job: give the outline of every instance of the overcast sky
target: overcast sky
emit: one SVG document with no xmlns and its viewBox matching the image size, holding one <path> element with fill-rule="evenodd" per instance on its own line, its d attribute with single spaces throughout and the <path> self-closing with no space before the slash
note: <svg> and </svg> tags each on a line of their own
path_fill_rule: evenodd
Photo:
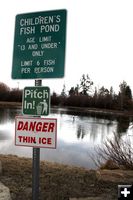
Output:
<svg viewBox="0 0 133 200">
<path fill-rule="evenodd" d="M 65 75 L 64 79 L 47 79 L 43 80 L 43 85 L 50 86 L 51 90 L 60 92 L 65 82 L 66 89 L 70 89 L 71 86 L 76 86 L 80 79 L 83 73 L 86 74 L 88 73 L 95 86 L 99 87 L 104 86 L 109 89 L 111 85 L 117 91 L 121 82 L 125 80 L 133 91 L 133 17 L 133 1 L 131 0 L 126 1 L 122 0 L 39 0 L 35 1 L 31 0 L 24 0 L 20 1 L 16 0 L 8 1 L 10 0 L 5 0 L 1 1 L 0 10 L 0 52 L 1 63 L 0 81 L 5 83 L 11 87 L 17 87 L 19 82 L 19 87 L 23 88 L 26 86 L 34 86 L 34 80 L 12 80 L 11 77 L 13 50 L 14 31 L 15 25 L 15 17 L 17 14 L 40 11 L 44 11 L 58 9 L 67 9 L 67 33 L 66 52 Z"/>
</svg>

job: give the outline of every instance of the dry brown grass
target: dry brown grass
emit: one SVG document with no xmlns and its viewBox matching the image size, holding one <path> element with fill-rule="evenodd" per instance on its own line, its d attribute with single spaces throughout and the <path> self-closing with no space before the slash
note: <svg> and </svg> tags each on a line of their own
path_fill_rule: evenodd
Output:
<svg viewBox="0 0 133 200">
<path fill-rule="evenodd" d="M 95 197 L 99 197 L 99 200 L 112 200 L 117 199 L 117 184 L 131 184 L 133 179 L 133 170 L 127 171 L 129 170 L 100 170 L 96 171 L 92 170 L 88 170 L 83 168 L 75 167 L 42 161 L 40 164 L 40 200 L 67 200 L 71 197 L 91 197 L 91 199 L 95 200 Z M 0 181 L 6 185 L 10 189 L 12 200 L 32 200 L 32 159 L 19 157 L 11 155 L 0 155 L 0 159 L 2 163 L 3 171 L 2 175 L 0 177 Z"/>
<path fill-rule="evenodd" d="M 40 199 L 43 200 L 64 200 L 71 196 L 71 197 L 82 196 L 87 196 L 89 192 L 89 185 L 96 182 L 96 174 L 94 170 L 89 171 L 82 168 L 74 167 L 42 161 L 40 165 Z M 10 190 L 12 194 L 12 200 L 24 200 L 25 198 L 31 200 L 32 177 L 32 160 L 27 158 L 22 158 L 15 156 L 10 155 L 6 156 L 4 155 L 0 155 L 0 159 L 2 162 L 3 170 L 3 174 L 0 178 L 3 183 L 10 188 Z"/>
</svg>

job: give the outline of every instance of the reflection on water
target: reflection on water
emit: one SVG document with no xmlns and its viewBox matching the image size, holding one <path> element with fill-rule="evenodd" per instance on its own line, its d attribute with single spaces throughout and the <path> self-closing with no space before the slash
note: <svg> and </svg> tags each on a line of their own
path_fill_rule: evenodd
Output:
<svg viewBox="0 0 133 200">
<path fill-rule="evenodd" d="M 80 125 L 77 125 L 77 138 L 80 139 L 80 138 L 83 139 L 86 134 L 85 129 L 82 125 L 78 124 Z"/>
<path fill-rule="evenodd" d="M 120 117 L 119 119 L 118 117 L 117 131 L 119 137 L 120 137 L 124 134 L 122 133 L 126 133 L 129 127 L 130 123 L 130 119 L 128 118 L 124 118 Z"/>
<path fill-rule="evenodd" d="M 46 160 L 51 161 L 74 165 L 81 166 L 88 168 L 96 168 L 92 160 L 90 160 L 89 154 L 94 152 L 94 145 L 102 145 L 106 138 L 112 138 L 114 132 L 118 134 L 120 138 L 129 134 L 132 134 L 132 130 L 133 122 L 132 118 L 122 117 L 111 117 L 113 116 L 105 117 L 98 117 L 94 114 L 89 115 L 81 113 L 81 112 L 69 110 L 63 109 L 52 109 L 51 114 L 47 117 L 57 118 L 58 122 L 57 143 L 57 149 L 53 150 L 54 149 L 41 149 L 41 154 L 40 156 L 42 160 Z M 16 115 L 20 115 L 22 110 L 16 109 L 0 109 L 0 153 L 5 154 L 14 154 L 22 156 L 32 157 L 32 147 L 19 147 L 14 145 L 15 127 L 14 120 Z"/>
<path fill-rule="evenodd" d="M 20 110 L 16 109 L 8 109 L 0 108 L 0 124 L 4 124 L 8 122 L 13 122 L 16 115 L 20 114 Z"/>
</svg>

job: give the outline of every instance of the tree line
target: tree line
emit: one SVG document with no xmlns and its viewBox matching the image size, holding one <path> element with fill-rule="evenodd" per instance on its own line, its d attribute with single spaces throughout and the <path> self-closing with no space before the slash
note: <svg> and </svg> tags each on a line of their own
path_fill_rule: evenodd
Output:
<svg viewBox="0 0 133 200">
<path fill-rule="evenodd" d="M 93 82 L 90 78 L 88 74 L 87 75 L 83 74 L 79 82 L 75 87 L 71 87 L 67 94 L 65 84 L 63 87 L 62 91 L 60 95 L 57 95 L 54 91 L 51 97 L 51 103 L 54 105 L 74 106 L 81 107 L 89 107 L 106 109 L 125 110 L 129 110 L 133 109 L 132 92 L 130 86 L 124 80 L 119 86 L 119 90 L 118 94 L 115 93 L 113 88 L 111 85 L 110 89 L 108 89 L 103 86 L 99 88 L 95 87 Z"/>
<path fill-rule="evenodd" d="M 18 88 L 11 88 L 4 83 L 2 82 L 0 82 L 0 101 L 4 101 L 15 102 L 21 102 L 22 100 L 22 90 L 21 90 Z"/>
<path fill-rule="evenodd" d="M 66 87 L 64 83 L 62 90 L 60 94 L 55 93 L 54 91 L 51 95 L 51 105 L 62 106 L 69 106 L 99 108 L 105 109 L 126 110 L 131 110 L 133 109 L 133 105 L 132 92 L 130 86 L 124 80 L 119 86 L 119 90 L 117 94 L 115 93 L 113 88 L 111 85 L 110 89 L 108 89 L 103 86 L 99 88 L 95 87 L 93 82 L 90 78 L 88 74 L 83 74 L 80 79 L 78 84 L 76 86 L 72 86 L 67 92 Z M 22 92 L 23 91 L 18 88 L 12 88 L 12 89 L 4 83 L 0 82 L 0 101 L 21 102 L 22 102 Z"/>
</svg>

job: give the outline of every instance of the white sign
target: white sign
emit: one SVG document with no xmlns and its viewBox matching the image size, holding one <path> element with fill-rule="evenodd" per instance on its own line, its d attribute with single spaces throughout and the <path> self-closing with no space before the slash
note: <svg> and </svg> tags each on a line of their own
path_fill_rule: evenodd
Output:
<svg viewBox="0 0 133 200">
<path fill-rule="evenodd" d="M 56 148 L 57 134 L 57 119 L 51 118 L 30 118 L 21 116 L 17 116 L 15 119 L 15 145 L 20 146 L 38 147 L 41 148 Z"/>
</svg>

